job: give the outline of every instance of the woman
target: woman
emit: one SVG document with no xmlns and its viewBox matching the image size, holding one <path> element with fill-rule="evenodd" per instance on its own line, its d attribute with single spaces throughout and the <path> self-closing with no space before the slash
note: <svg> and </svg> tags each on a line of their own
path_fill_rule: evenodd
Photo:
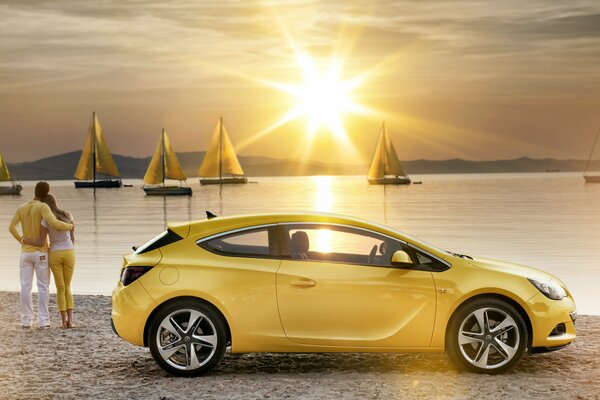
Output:
<svg viewBox="0 0 600 400">
<path fill-rule="evenodd" d="M 45 220 L 42 220 L 41 234 L 37 241 L 26 239 L 22 240 L 25 244 L 37 246 L 42 246 L 49 236 L 50 244 L 49 258 L 50 264 L 50 268 L 54 277 L 57 293 L 57 303 L 61 318 L 63 328 L 73 328 L 73 313 L 74 303 L 70 285 L 74 270 L 75 263 L 74 244 L 75 240 L 74 235 L 74 229 L 70 231 L 59 231 L 49 227 Z M 73 223 L 73 219 L 71 214 L 59 208 L 53 195 L 48 194 L 43 198 L 43 202 L 47 204 L 57 219 L 67 223 Z"/>
</svg>

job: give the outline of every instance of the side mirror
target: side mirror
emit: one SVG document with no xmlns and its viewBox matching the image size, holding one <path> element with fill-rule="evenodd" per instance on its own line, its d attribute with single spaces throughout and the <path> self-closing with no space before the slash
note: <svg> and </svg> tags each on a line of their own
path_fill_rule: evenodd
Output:
<svg viewBox="0 0 600 400">
<path fill-rule="evenodd" d="M 402 250 L 397 250 L 392 256 L 391 260 L 391 264 L 413 264 L 413 262 L 408 253 Z"/>
</svg>

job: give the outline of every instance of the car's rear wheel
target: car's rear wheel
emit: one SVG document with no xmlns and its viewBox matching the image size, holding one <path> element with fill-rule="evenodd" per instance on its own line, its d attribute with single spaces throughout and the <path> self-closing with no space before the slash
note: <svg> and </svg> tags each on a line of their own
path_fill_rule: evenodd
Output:
<svg viewBox="0 0 600 400">
<path fill-rule="evenodd" d="M 195 376 L 206 372 L 216 366 L 222 358 L 226 350 L 227 340 L 225 325 L 219 313 L 208 305 L 190 300 L 181 300 L 167 305 L 155 315 L 150 325 L 148 343 L 152 354 L 157 363 L 166 371 L 176 376 Z"/>
<path fill-rule="evenodd" d="M 450 357 L 461 367 L 474 372 L 492 374 L 500 373 L 507 370 L 517 363 L 524 353 L 528 342 L 526 325 L 520 313 L 510 304 L 499 299 L 491 298 L 480 298 L 460 308 L 451 320 L 447 338 L 447 350 Z"/>
</svg>

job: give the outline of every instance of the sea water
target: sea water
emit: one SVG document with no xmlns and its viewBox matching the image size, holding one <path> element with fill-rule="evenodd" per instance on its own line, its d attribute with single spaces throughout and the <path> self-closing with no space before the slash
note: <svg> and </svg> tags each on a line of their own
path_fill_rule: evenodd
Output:
<svg viewBox="0 0 600 400">
<path fill-rule="evenodd" d="M 282 211 L 327 211 L 366 219 L 390 226 L 445 249 L 464 254 L 481 256 L 530 265 L 555 274 L 565 282 L 576 300 L 579 314 L 600 314 L 600 184 L 586 184 L 579 173 L 517 173 L 499 174 L 415 175 L 411 179 L 424 182 L 420 185 L 370 186 L 364 177 L 353 176 L 333 177 L 265 177 L 251 178 L 252 184 L 200 186 L 197 179 L 187 181 L 194 191 L 192 197 L 146 197 L 138 180 L 124 180 L 134 186 L 117 189 L 75 189 L 72 181 L 51 181 L 51 190 L 62 208 L 71 212 L 76 220 L 76 267 L 72 287 L 76 294 L 110 294 L 118 279 L 123 254 L 131 252 L 131 246 L 140 245 L 162 231 L 168 223 L 204 219 L 206 210 L 221 215 Z M 20 246 L 8 232 L 8 226 L 18 205 L 32 198 L 34 182 L 24 182 L 22 196 L 4 196 L 0 199 L 0 261 L 0 290 L 19 290 L 19 262 Z"/>
</svg>

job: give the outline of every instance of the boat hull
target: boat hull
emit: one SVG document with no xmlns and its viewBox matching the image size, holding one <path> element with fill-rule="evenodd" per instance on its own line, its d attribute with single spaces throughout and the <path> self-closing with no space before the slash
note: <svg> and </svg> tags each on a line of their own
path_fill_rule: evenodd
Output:
<svg viewBox="0 0 600 400">
<path fill-rule="evenodd" d="M 245 177 L 231 177 L 233 178 L 215 179 L 200 179 L 200 184 L 204 185 L 219 184 L 244 184 L 248 183 L 248 179 Z"/>
<path fill-rule="evenodd" d="M 9 186 L 0 186 L 0 195 L 20 195 L 20 194 L 22 190 L 22 186 L 18 184 L 17 185 Z"/>
<path fill-rule="evenodd" d="M 384 177 L 382 178 L 368 178 L 368 180 L 369 184 L 374 185 L 383 185 L 392 184 L 396 185 L 403 184 L 410 184 L 411 182 L 410 178 L 406 177 Z"/>
<path fill-rule="evenodd" d="M 144 187 L 143 189 L 148 196 L 162 196 L 183 195 L 192 195 L 192 189 L 188 187 L 170 186 L 164 187 Z"/>
<path fill-rule="evenodd" d="M 584 175 L 585 182 L 588 183 L 600 183 L 600 175 Z"/>
<path fill-rule="evenodd" d="M 108 180 L 86 181 L 74 181 L 75 188 L 119 188 L 123 186 L 122 182 L 119 178 L 118 180 Z"/>
</svg>

